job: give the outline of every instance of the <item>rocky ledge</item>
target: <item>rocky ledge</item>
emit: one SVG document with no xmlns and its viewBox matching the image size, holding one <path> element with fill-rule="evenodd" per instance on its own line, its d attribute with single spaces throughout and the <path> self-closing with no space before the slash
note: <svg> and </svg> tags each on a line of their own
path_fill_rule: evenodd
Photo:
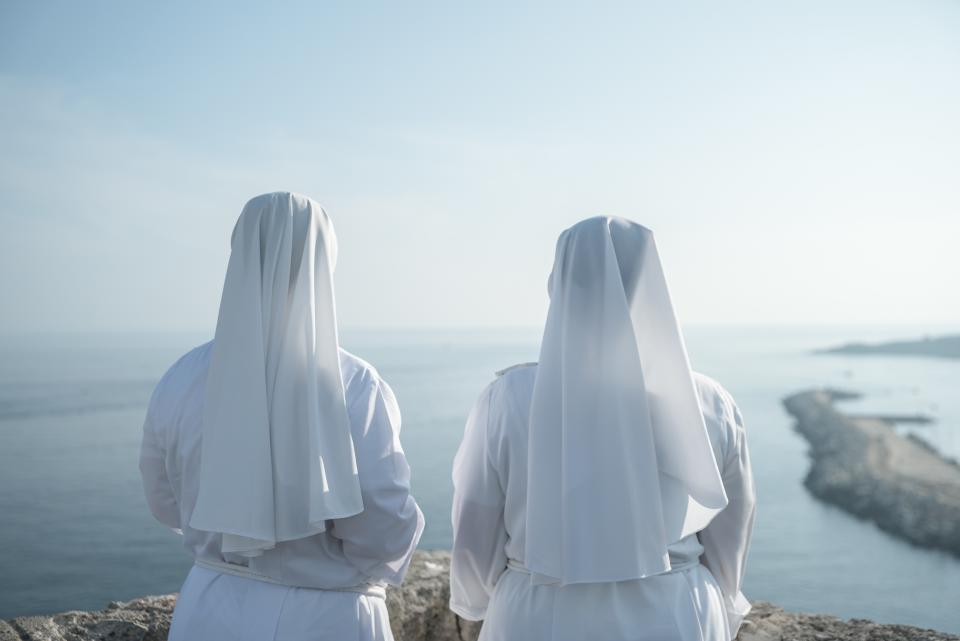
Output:
<svg viewBox="0 0 960 641">
<path fill-rule="evenodd" d="M 68 612 L 51 616 L 23 617 L 0 623 L 0 641 L 162 641 L 166 639 L 176 595 L 145 597 L 124 603 L 111 603 L 104 610 L 96 612 Z M 396 641 L 474 641 L 479 631 L 479 624 L 462 620 L 447 609 L 449 552 L 417 552 L 403 588 L 389 590 L 388 604 Z M 960 641 L 960 636 L 898 625 L 883 625 L 864 620 L 845 621 L 829 616 L 789 613 L 768 603 L 756 603 L 738 637 L 738 641 Z"/>
<path fill-rule="evenodd" d="M 873 521 L 881 528 L 916 545 L 944 550 L 960 557 L 960 468 L 955 461 L 943 457 L 921 439 L 900 437 L 891 422 L 882 418 L 844 415 L 834 407 L 834 401 L 855 398 L 857 394 L 830 390 L 813 390 L 792 395 L 784 400 L 784 405 L 797 421 L 796 428 L 811 444 L 812 466 L 805 480 L 806 487 L 816 496 L 840 507 L 859 517 Z"/>
</svg>

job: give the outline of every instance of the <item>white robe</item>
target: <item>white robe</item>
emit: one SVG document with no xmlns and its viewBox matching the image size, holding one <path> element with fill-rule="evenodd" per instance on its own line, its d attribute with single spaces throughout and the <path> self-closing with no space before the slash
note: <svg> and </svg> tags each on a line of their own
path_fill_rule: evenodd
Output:
<svg viewBox="0 0 960 641">
<path fill-rule="evenodd" d="M 528 419 L 536 365 L 508 369 L 483 392 L 468 420 L 463 440 L 454 462 L 453 541 L 450 608 L 464 619 L 484 620 L 480 641 L 635 641 L 726 641 L 733 638 L 750 607 L 740 590 L 754 516 L 755 496 L 744 430 L 740 414 L 732 398 L 717 382 L 696 373 L 695 380 L 710 440 L 719 465 L 729 503 L 702 531 L 671 544 L 668 549 L 673 572 L 632 581 L 565 585 L 534 585 L 524 565 L 525 546 Z"/>
<path fill-rule="evenodd" d="M 370 587 L 370 593 L 401 582 L 423 530 L 424 518 L 409 490 L 410 472 L 399 440 L 400 414 L 392 391 L 369 364 L 341 349 L 341 369 L 359 475 L 364 510 L 352 517 L 330 521 L 325 532 L 307 538 L 281 543 L 257 557 L 221 556 L 220 535 L 188 527 L 197 497 L 205 377 L 209 366 L 212 343 L 204 344 L 182 357 L 161 380 L 152 397 L 145 422 L 140 465 L 147 501 L 154 516 L 162 523 L 183 533 L 185 547 L 199 563 L 249 563 L 248 571 L 264 576 L 265 581 L 194 566 L 186 580 L 177 604 L 169 638 L 173 641 L 211 641 L 392 640 L 384 599 L 341 589 Z"/>
</svg>

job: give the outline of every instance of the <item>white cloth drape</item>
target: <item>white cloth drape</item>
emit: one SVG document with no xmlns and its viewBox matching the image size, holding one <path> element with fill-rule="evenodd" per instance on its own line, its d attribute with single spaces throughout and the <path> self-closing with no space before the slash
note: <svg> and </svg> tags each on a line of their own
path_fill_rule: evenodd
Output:
<svg viewBox="0 0 960 641">
<path fill-rule="evenodd" d="M 324 531 L 325 521 L 360 514 L 363 506 L 340 369 L 333 278 L 337 245 L 332 223 L 319 204 L 301 195 L 281 192 L 258 196 L 247 203 L 234 229 L 231 254 L 225 280 L 204 401 L 199 496 L 189 524 L 195 529 L 223 533 L 222 552 L 256 557 L 280 542 L 305 538 Z"/>
<path fill-rule="evenodd" d="M 525 564 L 534 573 L 534 582 L 568 584 L 625 581 L 670 571 L 668 544 L 703 529 L 728 502 L 697 398 L 683 342 L 651 231 L 635 223 L 620 218 L 598 217 L 580 222 L 560 235 L 549 287 L 551 299 L 533 391 L 529 427 Z"/>
</svg>

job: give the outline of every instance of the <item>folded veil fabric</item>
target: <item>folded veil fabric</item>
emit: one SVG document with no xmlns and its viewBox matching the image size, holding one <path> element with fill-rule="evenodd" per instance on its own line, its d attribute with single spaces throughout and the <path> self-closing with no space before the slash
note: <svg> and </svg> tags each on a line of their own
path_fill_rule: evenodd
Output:
<svg viewBox="0 0 960 641">
<path fill-rule="evenodd" d="M 619 218 L 599 217 L 582 221 L 559 236 L 549 287 L 551 299 L 535 381 L 530 415 L 525 560 L 536 582 L 566 584 L 631 580 L 671 570 L 667 545 L 703 528 L 728 503 L 699 405 L 680 329 L 676 320 L 652 233 L 636 223 Z"/>
<path fill-rule="evenodd" d="M 277 542 L 302 538 L 325 531 L 325 520 L 357 515 L 363 508 L 339 362 L 339 351 L 332 273 L 336 262 L 337 244 L 331 220 L 317 203 L 299 194 L 280 192 L 258 196 L 246 204 L 233 232 L 231 254 L 225 280 L 206 387 L 203 417 L 199 494 L 190 522 L 191 528 L 223 533 L 222 552 L 253 557 L 275 546 Z"/>
</svg>

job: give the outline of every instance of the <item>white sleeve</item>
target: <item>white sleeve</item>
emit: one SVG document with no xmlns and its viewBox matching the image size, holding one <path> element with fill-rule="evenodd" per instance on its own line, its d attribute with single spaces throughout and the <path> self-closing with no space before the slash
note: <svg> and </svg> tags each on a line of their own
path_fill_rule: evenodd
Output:
<svg viewBox="0 0 960 641">
<path fill-rule="evenodd" d="M 139 465 L 146 501 L 153 516 L 161 523 L 176 530 L 180 528 L 180 511 L 166 471 L 166 454 L 160 438 L 155 429 L 151 409 L 148 410 L 143 429 Z"/>
<path fill-rule="evenodd" d="M 399 439 L 400 427 L 400 414 L 395 397 L 385 382 L 375 379 L 368 384 L 367 393 L 353 400 L 350 410 L 358 472 L 364 510 L 359 514 L 348 518 L 333 520 L 329 533 L 343 542 L 343 553 L 352 565 L 371 579 L 397 585 L 401 583 L 423 531 L 425 520 L 410 491 L 410 471 Z"/>
<path fill-rule="evenodd" d="M 735 638 L 741 624 L 751 607 L 741 589 L 755 515 L 756 498 L 745 432 L 741 415 L 733 401 L 729 398 L 730 415 L 728 419 L 731 424 L 733 436 L 721 468 L 723 482 L 729 503 L 698 536 L 704 548 L 702 561 L 715 577 L 723 594 L 731 630 L 731 638 Z"/>
<path fill-rule="evenodd" d="M 504 495 L 498 474 L 491 460 L 488 424 L 492 386 L 481 395 L 467 421 L 464 437 L 454 460 L 453 469 L 454 490 L 452 511 L 453 539 L 450 585 L 450 609 L 463 618 L 469 620 L 482 620 L 485 616 L 490 597 L 498 579 L 506 567 L 507 559 L 504 547 L 507 539 L 504 521 Z"/>
</svg>

